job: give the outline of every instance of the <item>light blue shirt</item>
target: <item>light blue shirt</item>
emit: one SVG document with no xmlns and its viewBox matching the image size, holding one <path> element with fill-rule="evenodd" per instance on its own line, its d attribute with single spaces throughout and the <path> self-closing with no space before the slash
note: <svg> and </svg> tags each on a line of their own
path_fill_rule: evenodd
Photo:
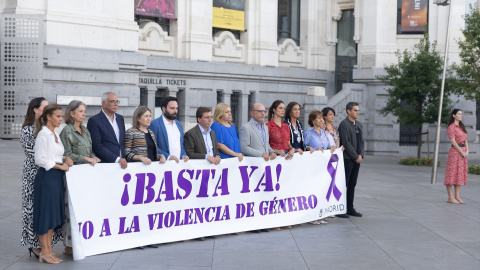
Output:
<svg viewBox="0 0 480 270">
<path fill-rule="evenodd" d="M 327 149 L 331 148 L 330 141 L 327 135 L 327 134 L 328 133 L 321 129 L 320 131 L 320 135 L 312 128 L 314 127 L 311 127 L 306 130 L 304 134 L 305 141 L 305 145 L 314 148 L 312 149 L 317 149 L 320 147 L 323 149 Z"/>
<path fill-rule="evenodd" d="M 250 121 L 254 123 L 258 129 L 262 137 L 264 147 L 266 143 L 265 131 L 264 133 L 264 127 L 265 125 L 263 121 L 262 122 L 261 124 L 260 124 L 252 118 L 251 119 Z"/>
<path fill-rule="evenodd" d="M 212 139 L 210 134 L 211 130 L 210 126 L 206 132 L 203 127 L 199 124 L 198 125 L 201 131 L 206 147 L 207 155 L 206 153 L 205 158 L 206 160 L 208 156 L 214 156 L 213 148 L 213 144 Z"/>
</svg>

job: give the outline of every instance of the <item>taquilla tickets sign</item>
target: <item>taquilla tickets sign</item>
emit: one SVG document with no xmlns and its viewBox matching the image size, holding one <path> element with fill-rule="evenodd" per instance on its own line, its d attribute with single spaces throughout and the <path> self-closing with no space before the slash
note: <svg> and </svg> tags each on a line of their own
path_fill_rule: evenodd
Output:
<svg viewBox="0 0 480 270">
<path fill-rule="evenodd" d="M 191 160 L 178 163 L 169 160 L 166 164 L 155 164 L 129 163 L 127 169 L 122 170 L 118 164 L 77 165 L 72 167 L 66 175 L 69 196 L 70 214 L 74 259 L 78 260 L 88 256 L 147 245 L 191 239 L 200 237 L 291 225 L 308 222 L 324 217 L 345 212 L 345 178 L 342 152 L 338 150 L 333 154 L 320 152 L 296 154 L 291 161 L 280 157 L 274 160 L 266 161 L 261 158 L 245 157 L 241 163 L 235 158 L 223 160 L 220 165 L 213 165 L 204 160 Z"/>
</svg>

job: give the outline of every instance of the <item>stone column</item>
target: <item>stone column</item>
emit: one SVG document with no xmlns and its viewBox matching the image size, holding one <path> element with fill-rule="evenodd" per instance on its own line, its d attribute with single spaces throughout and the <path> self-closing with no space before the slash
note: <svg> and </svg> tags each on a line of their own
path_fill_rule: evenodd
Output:
<svg viewBox="0 0 480 270">
<path fill-rule="evenodd" d="M 177 37 L 177 45 L 178 57 L 191 60 L 212 61 L 212 0 L 178 0 L 177 11 L 178 18 L 182 18 L 182 20 L 177 20 L 176 23 L 178 32 L 176 33 Z"/>
<path fill-rule="evenodd" d="M 177 93 L 179 92 L 179 88 L 177 87 L 168 87 L 167 90 L 167 96 L 177 97 Z"/>
<path fill-rule="evenodd" d="M 245 1 L 245 21 L 247 32 L 242 34 L 241 43 L 246 44 L 248 58 L 247 64 L 266 66 L 278 66 L 278 51 L 277 36 L 278 4 L 278 0 L 264 0 L 260 1 Z"/>
<path fill-rule="evenodd" d="M 223 92 L 223 100 L 222 102 L 226 104 L 231 105 L 231 93 L 229 93 Z"/>
<path fill-rule="evenodd" d="M 244 124 L 248 121 L 249 110 L 248 105 L 249 94 L 247 93 L 241 93 L 240 100 L 240 112 L 239 123 L 238 123 L 240 126 Z"/>
<path fill-rule="evenodd" d="M 152 119 L 154 119 L 158 116 L 155 115 L 155 95 L 157 91 L 157 87 L 152 85 L 148 85 L 146 89 L 147 89 L 147 104 L 148 108 L 152 111 Z"/>
</svg>

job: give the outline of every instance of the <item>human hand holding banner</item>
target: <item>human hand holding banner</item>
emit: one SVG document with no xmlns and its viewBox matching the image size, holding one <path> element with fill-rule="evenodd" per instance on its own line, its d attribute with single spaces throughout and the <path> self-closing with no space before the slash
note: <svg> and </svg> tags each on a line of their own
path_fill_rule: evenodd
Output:
<svg viewBox="0 0 480 270">
<path fill-rule="evenodd" d="M 345 178 L 342 151 L 338 150 L 333 154 L 320 152 L 297 154 L 290 160 L 279 158 L 268 161 L 259 158 L 245 157 L 241 163 L 235 158 L 222 160 L 219 165 L 214 165 L 204 160 L 193 160 L 178 163 L 170 161 L 165 164 L 154 163 L 147 165 L 140 163 L 130 163 L 127 169 L 123 170 L 116 164 L 78 165 L 72 167 L 66 175 L 69 194 L 70 216 L 72 231 L 74 259 L 78 260 L 88 256 L 147 245 L 191 239 L 200 237 L 298 224 L 345 212 Z"/>
</svg>

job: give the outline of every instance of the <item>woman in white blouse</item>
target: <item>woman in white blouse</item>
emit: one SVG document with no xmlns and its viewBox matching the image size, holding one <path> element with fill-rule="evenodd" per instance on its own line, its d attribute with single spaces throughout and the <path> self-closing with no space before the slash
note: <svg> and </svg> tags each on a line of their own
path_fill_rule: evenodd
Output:
<svg viewBox="0 0 480 270">
<path fill-rule="evenodd" d="M 54 229 L 62 226 L 65 222 L 65 214 L 64 207 L 65 203 L 64 194 L 64 172 L 69 170 L 69 167 L 73 165 L 72 159 L 64 157 L 64 148 L 59 136 L 53 129 L 59 127 L 62 121 L 62 108 L 56 104 L 50 104 L 45 107 L 41 116 L 37 119 L 35 124 L 36 128 L 34 134 L 36 138 L 34 150 L 34 156 L 35 162 L 39 167 L 34 183 L 33 231 L 37 234 L 42 247 L 40 254 L 39 261 L 56 264 L 62 261 L 53 253 L 51 243 L 53 231 Z"/>
</svg>

